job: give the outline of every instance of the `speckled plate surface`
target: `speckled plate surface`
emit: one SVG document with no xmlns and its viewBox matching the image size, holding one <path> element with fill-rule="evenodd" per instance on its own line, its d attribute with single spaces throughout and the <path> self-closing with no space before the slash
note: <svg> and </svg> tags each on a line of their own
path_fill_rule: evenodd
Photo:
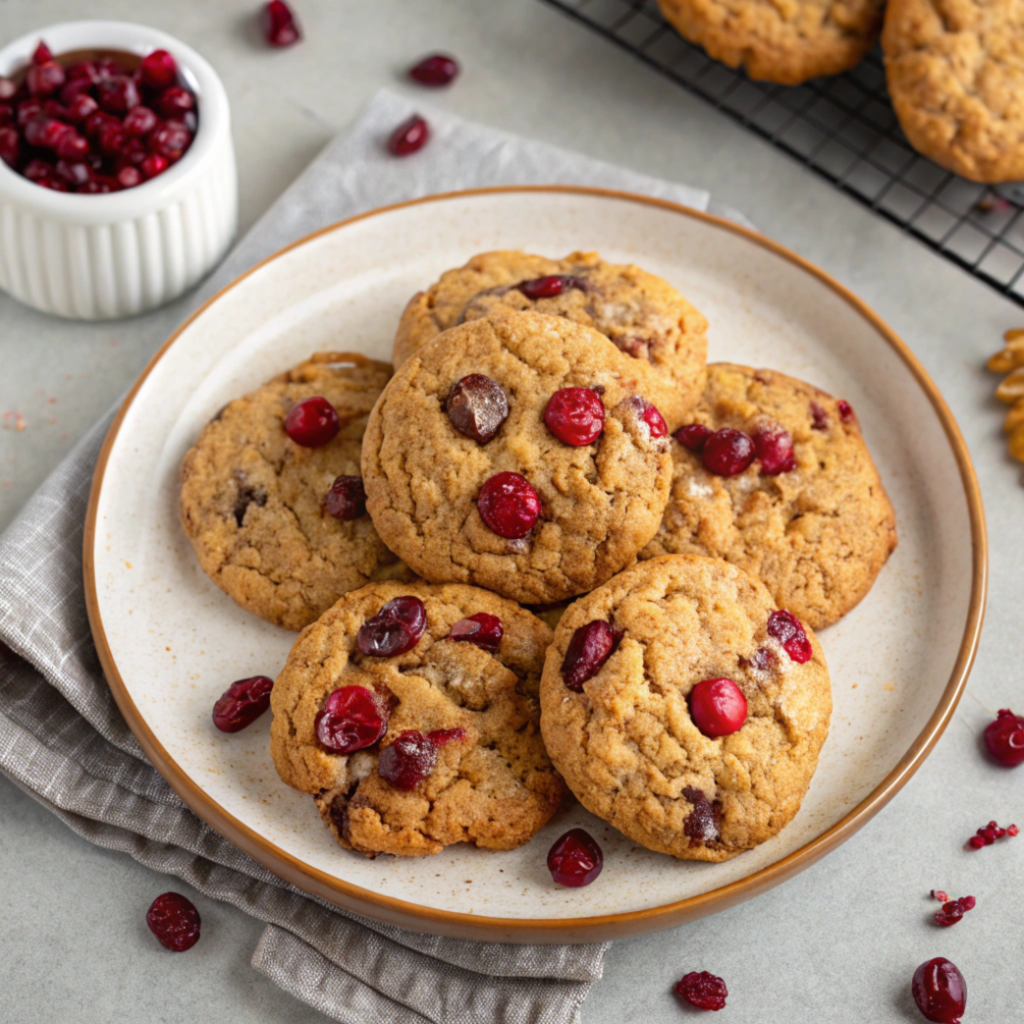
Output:
<svg viewBox="0 0 1024 1024">
<path fill-rule="evenodd" d="M 182 798 L 212 826 L 292 883 L 365 915 L 424 931 L 509 941 L 586 941 L 666 927 L 744 900 L 807 866 L 848 837 L 890 799 L 923 761 L 949 720 L 969 671 L 983 613 L 986 552 L 980 496 L 967 453 L 947 407 L 911 354 L 877 317 L 823 273 L 749 231 L 668 203 L 620 194 L 552 188 L 494 190 L 432 198 L 370 214 L 327 229 L 272 257 L 219 294 L 170 340 L 140 379 L 111 430 L 97 469 L 86 533 L 86 584 L 94 636 L 115 697 L 144 749 Z M 410 294 L 480 250 L 515 247 L 558 256 L 576 249 L 598 249 L 609 261 L 636 262 L 678 286 L 710 319 L 710 358 L 771 367 L 812 382 L 853 403 L 896 509 L 901 543 L 869 596 L 845 620 L 821 633 L 836 696 L 832 729 L 808 796 L 794 822 L 765 845 L 720 865 L 685 863 L 643 850 L 576 806 L 562 813 L 528 846 L 504 854 L 454 847 L 434 858 L 367 860 L 339 849 L 322 826 L 311 799 L 281 784 L 268 757 L 269 715 L 243 734 L 219 734 L 209 721 L 212 703 L 233 679 L 279 671 L 295 636 L 244 613 L 203 575 L 177 519 L 178 467 L 187 450 L 219 407 L 319 349 L 355 350 L 387 360 L 397 318 Z M 552 839 L 576 824 L 591 830 L 606 851 L 604 873 L 590 888 L 570 891 L 553 885 L 543 863 Z"/>
</svg>

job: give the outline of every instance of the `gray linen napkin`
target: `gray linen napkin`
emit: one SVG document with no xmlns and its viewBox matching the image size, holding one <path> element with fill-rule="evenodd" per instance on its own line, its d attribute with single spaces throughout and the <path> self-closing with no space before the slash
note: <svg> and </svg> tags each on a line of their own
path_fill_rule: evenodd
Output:
<svg viewBox="0 0 1024 1024">
<path fill-rule="evenodd" d="M 123 851 L 149 866 L 184 879 L 209 897 L 231 903 L 268 924 L 251 962 L 283 989 L 340 1022 L 393 1024 L 565 1024 L 575 1020 L 591 982 L 600 976 L 606 945 L 526 946 L 478 943 L 421 935 L 347 914 L 282 882 L 199 820 L 176 796 L 144 756 L 114 703 L 95 655 L 85 610 L 81 558 L 84 517 L 93 468 L 112 413 L 86 434 L 0 538 L 0 770 L 83 837 L 105 848 Z M 251 231 L 193 298 L 195 306 L 264 256 L 316 228 L 375 207 L 436 192 L 490 185 L 576 183 L 647 193 L 742 220 L 731 211 L 713 207 L 708 193 L 650 178 L 549 146 L 474 125 L 422 103 L 415 106 L 430 121 L 434 139 L 427 149 L 407 160 L 394 160 L 382 148 L 389 131 L 414 110 L 404 98 L 383 91 L 351 129 L 328 146 Z"/>
</svg>

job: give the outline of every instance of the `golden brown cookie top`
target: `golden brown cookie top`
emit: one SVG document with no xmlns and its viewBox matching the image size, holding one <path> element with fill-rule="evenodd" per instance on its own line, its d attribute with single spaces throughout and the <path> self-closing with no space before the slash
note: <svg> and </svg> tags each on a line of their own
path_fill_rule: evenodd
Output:
<svg viewBox="0 0 1024 1024">
<path fill-rule="evenodd" d="M 1017 0 L 889 0 L 883 35 L 889 93 L 902 126 L 912 146 L 949 170 L 976 181 L 991 183 L 1024 179 L 1024 6 Z"/>
<path fill-rule="evenodd" d="M 393 357 L 396 368 L 442 331 L 497 310 L 530 311 L 564 317 L 600 332 L 629 356 L 649 363 L 654 371 L 648 395 L 673 427 L 693 408 L 702 388 L 707 346 L 705 318 L 667 282 L 633 265 L 606 264 L 596 253 L 575 252 L 560 260 L 516 251 L 495 251 L 474 256 L 465 266 L 445 272 L 437 282 L 411 299 L 397 329 Z"/>
<path fill-rule="evenodd" d="M 691 449 L 674 439 L 671 451 L 675 465 L 671 495 L 660 530 L 641 555 L 702 554 L 727 559 L 762 579 L 777 602 L 817 629 L 838 620 L 866 595 L 897 542 L 894 512 L 849 404 L 803 382 L 774 371 L 721 363 L 709 365 L 707 390 L 692 420 L 707 431 L 738 430 L 749 438 L 747 467 L 734 475 L 723 475 L 699 434 Z"/>
<path fill-rule="evenodd" d="M 390 582 L 371 585 L 348 594 L 299 636 L 272 691 L 271 753 L 285 783 L 315 796 L 326 823 L 344 847 L 369 855 L 383 852 L 410 856 L 432 854 L 453 843 L 468 842 L 491 849 L 510 849 L 527 841 L 553 815 L 565 791 L 547 756 L 539 732 L 538 683 L 551 631 L 544 623 L 512 602 L 472 586 Z M 366 652 L 399 649 L 413 643 L 405 652 L 380 657 Z M 330 745 L 358 747 L 347 754 L 324 746 L 324 737 Z"/>
<path fill-rule="evenodd" d="M 406 570 L 383 544 L 364 509 L 354 519 L 340 520 L 325 512 L 324 501 L 339 475 L 359 475 L 361 440 L 369 413 L 392 372 L 389 365 L 349 353 L 320 353 L 249 394 L 230 403 L 209 423 L 181 465 L 180 516 L 203 570 L 243 608 L 273 623 L 295 631 L 312 622 L 343 593 L 373 580 L 406 574 Z M 302 447 L 290 439 L 283 425 L 294 404 L 315 396 L 325 397 L 338 412 L 340 430 L 334 440 L 319 448 Z"/>
<path fill-rule="evenodd" d="M 649 367 L 624 355 L 601 334 L 567 319 L 537 314 L 499 311 L 450 329 L 407 361 L 387 386 L 370 419 L 363 447 L 363 471 L 369 511 L 383 540 L 418 574 L 430 580 L 474 583 L 525 603 L 550 603 L 592 589 L 631 561 L 656 532 L 668 494 L 671 463 L 664 423 L 643 397 L 649 380 Z M 573 445 L 553 434 L 544 417 L 557 393 L 577 388 L 603 418 L 603 426 L 591 444 Z M 493 434 L 467 434 L 486 420 Z"/>
<path fill-rule="evenodd" d="M 588 809 L 643 846 L 684 859 L 723 861 L 772 837 L 794 817 L 810 782 L 830 723 L 831 691 L 825 658 L 812 631 L 778 608 L 760 582 L 727 562 L 694 556 L 666 556 L 639 563 L 572 605 L 560 621 L 546 659 L 541 687 L 542 731 L 551 758 L 570 788 Z M 695 688 L 713 680 L 729 680 L 747 705 L 726 735 L 706 736 L 707 722 L 694 710 Z M 590 672 L 582 671 L 574 638 L 595 622 L 615 638 L 603 648 L 594 641 L 589 648 L 609 655 L 590 659 Z"/>
</svg>

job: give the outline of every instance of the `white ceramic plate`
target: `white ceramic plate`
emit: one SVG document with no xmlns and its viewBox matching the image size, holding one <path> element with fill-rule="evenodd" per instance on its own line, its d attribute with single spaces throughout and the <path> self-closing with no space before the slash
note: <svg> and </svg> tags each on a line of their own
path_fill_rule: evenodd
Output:
<svg viewBox="0 0 1024 1024">
<path fill-rule="evenodd" d="M 117 701 L 147 752 L 185 801 L 212 825 L 289 881 L 361 913 L 427 931 L 517 941 L 589 940 L 667 926 L 749 897 L 809 864 L 854 832 L 896 792 L 923 760 L 948 721 L 969 671 L 984 604 L 985 537 L 976 482 L 961 438 L 941 398 L 909 352 L 873 314 L 819 271 L 750 232 L 670 204 L 619 194 L 555 188 L 498 190 L 433 198 L 367 215 L 315 234 L 261 265 L 216 297 L 167 344 L 139 381 L 108 438 L 95 481 L 86 541 L 86 573 L 94 635 Z M 232 680 L 255 674 L 275 675 L 295 636 L 244 613 L 203 575 L 177 519 L 178 469 L 184 454 L 219 407 L 319 349 L 354 350 L 387 360 L 397 319 L 409 295 L 480 250 L 520 248 L 558 256 L 576 249 L 598 249 L 609 261 L 638 263 L 678 286 L 710 319 L 710 358 L 781 369 L 849 400 L 857 412 L 897 512 L 900 544 L 869 596 L 845 620 L 821 633 L 834 685 L 835 713 L 817 774 L 798 816 L 778 837 L 719 866 L 683 862 L 643 850 L 579 808 L 560 814 L 530 845 L 504 854 L 456 846 L 433 858 L 367 860 L 336 847 L 308 798 L 279 782 L 268 753 L 269 715 L 241 735 L 223 735 L 211 725 L 210 706 Z M 572 891 L 552 885 L 543 861 L 553 839 L 576 824 L 591 830 L 606 851 L 604 873 L 592 887 Z"/>
</svg>

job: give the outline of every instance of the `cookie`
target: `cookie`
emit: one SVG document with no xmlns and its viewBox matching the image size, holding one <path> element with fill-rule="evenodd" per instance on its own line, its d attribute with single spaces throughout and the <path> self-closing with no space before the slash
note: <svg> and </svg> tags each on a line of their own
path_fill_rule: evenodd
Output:
<svg viewBox="0 0 1024 1024">
<path fill-rule="evenodd" d="M 243 608 L 276 625 L 296 631 L 313 622 L 343 594 L 372 581 L 410 574 L 383 543 L 362 508 L 355 519 L 341 520 L 326 512 L 324 500 L 338 476 L 359 474 L 361 441 L 368 414 L 391 374 L 389 365 L 348 353 L 320 353 L 250 394 L 228 404 L 206 428 L 183 462 L 181 471 L 180 518 L 205 573 Z M 289 438 L 283 424 L 294 404 L 314 396 L 324 396 L 337 410 L 341 428 L 336 438 L 320 448 L 301 447 Z"/>
<path fill-rule="evenodd" d="M 890 97 L 905 134 L 913 147 L 948 170 L 977 182 L 994 183 L 1024 179 L 1024 23 L 1024 6 L 1017 0 L 889 0 L 882 39 Z"/>
<path fill-rule="evenodd" d="M 566 792 L 546 753 L 539 731 L 538 684 L 551 631 L 543 622 L 511 602 L 471 586 L 387 582 L 349 593 L 299 636 L 272 691 L 271 753 L 281 779 L 313 797 L 325 823 L 342 846 L 371 857 L 382 852 L 408 857 L 435 854 L 451 844 L 466 842 L 488 849 L 508 850 L 527 842 L 552 816 Z"/>
<path fill-rule="evenodd" d="M 817 638 L 788 612 L 778 610 L 764 586 L 744 571 L 721 560 L 692 556 L 664 556 L 635 565 L 571 606 L 559 624 L 546 658 L 541 685 L 541 728 L 549 754 L 568 786 L 589 810 L 644 847 L 687 860 L 724 861 L 771 838 L 793 819 L 809 786 L 830 723 L 831 691 L 827 666 Z M 709 716 L 706 695 L 711 685 L 723 688 L 737 712 L 724 722 Z M 580 661 L 580 636 L 590 636 L 584 650 L 590 655 Z"/>
<path fill-rule="evenodd" d="M 667 499 L 672 464 L 664 421 L 642 395 L 648 376 L 638 380 L 635 370 L 647 370 L 593 330 L 568 319 L 538 314 L 499 311 L 450 329 L 410 358 L 388 383 L 367 424 L 362 461 L 368 508 L 382 540 L 419 575 L 435 582 L 461 582 L 479 585 L 524 603 L 547 604 L 591 590 L 629 563 L 657 531 Z M 573 443 L 555 435 L 550 421 Z"/>
<path fill-rule="evenodd" d="M 661 528 L 640 558 L 666 554 L 702 554 L 726 559 L 762 579 L 776 601 L 817 630 L 840 619 L 866 595 L 897 542 L 894 511 L 868 451 L 852 408 L 810 385 L 776 372 L 723 363 L 709 365 L 707 389 L 694 418 L 698 431 L 694 437 L 689 426 L 677 432 L 671 450 L 675 466 L 671 495 Z M 715 460 L 731 456 L 727 444 L 716 448 L 718 441 L 731 439 L 743 448 L 735 465 L 720 465 Z M 719 431 L 743 432 L 741 438 L 720 434 L 709 448 L 704 436 Z"/>
<path fill-rule="evenodd" d="M 707 346 L 705 318 L 668 283 L 634 265 L 608 265 L 595 253 L 575 252 L 560 261 L 516 251 L 499 251 L 476 255 L 463 267 L 448 271 L 426 291 L 415 295 L 404 310 L 396 335 L 393 360 L 397 369 L 418 349 L 448 328 L 483 316 L 495 309 L 525 310 L 565 317 L 601 332 L 627 355 L 648 363 L 654 372 L 648 396 L 673 426 L 682 421 L 698 400 L 703 385 Z"/>
<path fill-rule="evenodd" d="M 857 65 L 874 45 L 880 31 L 885 0 L 657 0 L 663 15 L 686 39 L 703 47 L 710 56 L 734 68 L 743 66 L 750 78 L 794 86 L 817 76 L 836 75 Z"/>
</svg>

